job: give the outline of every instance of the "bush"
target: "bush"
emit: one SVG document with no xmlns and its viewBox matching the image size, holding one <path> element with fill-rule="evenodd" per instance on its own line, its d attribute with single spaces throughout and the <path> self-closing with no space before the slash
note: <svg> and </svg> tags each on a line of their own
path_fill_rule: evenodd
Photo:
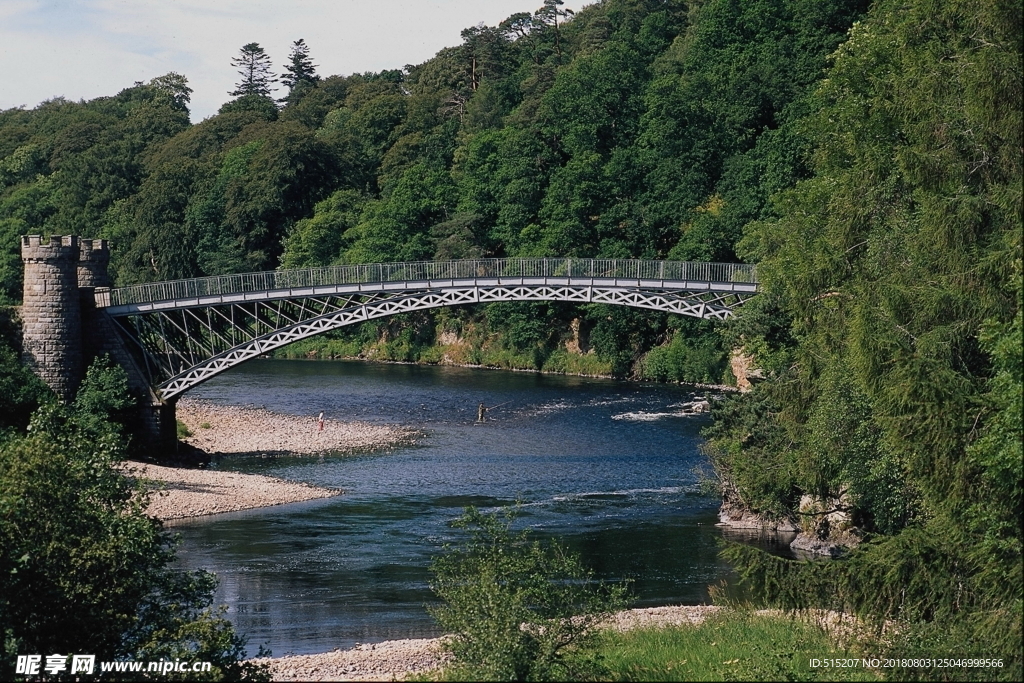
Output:
<svg viewBox="0 0 1024 683">
<path fill-rule="evenodd" d="M 120 390 L 122 373 L 94 364 L 72 407 L 47 402 L 33 416 L 26 436 L 14 436 L 0 443 L 0 680 L 13 680 L 16 655 L 63 653 L 94 654 L 98 661 L 176 659 L 211 662 L 214 668 L 202 678 L 209 680 L 267 680 L 266 668 L 243 662 L 244 641 L 218 610 L 210 608 L 215 577 L 207 572 L 184 572 L 175 568 L 172 538 L 145 512 L 146 494 L 120 468 L 126 445 L 118 427 L 107 420 L 130 402 Z"/>
<path fill-rule="evenodd" d="M 446 547 L 446 553 L 434 561 L 432 588 L 444 603 L 429 610 L 451 637 L 445 644 L 456 664 L 446 673 L 460 680 L 591 680 L 603 671 L 593 652 L 595 626 L 625 604 L 626 585 L 611 586 L 594 581 L 592 570 L 585 569 L 578 558 L 556 543 L 545 546 L 529 539 L 529 531 L 512 532 L 516 511 L 508 509 L 503 516 L 482 514 L 471 507 L 452 526 L 467 530 L 469 537 L 463 547 Z"/>
</svg>

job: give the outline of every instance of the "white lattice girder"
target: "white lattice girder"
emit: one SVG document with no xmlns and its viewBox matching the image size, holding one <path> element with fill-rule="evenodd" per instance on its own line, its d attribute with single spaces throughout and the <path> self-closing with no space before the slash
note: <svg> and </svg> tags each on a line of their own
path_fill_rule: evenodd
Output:
<svg viewBox="0 0 1024 683">
<path fill-rule="evenodd" d="M 514 276 L 495 278 L 471 278 L 450 280 L 419 280 L 328 285 L 194 297 L 171 300 L 113 306 L 106 309 L 112 317 L 162 311 L 277 300 L 293 300 L 305 298 L 343 296 L 347 294 L 362 295 L 373 293 L 387 295 L 400 292 L 452 290 L 467 291 L 519 287 L 534 288 L 539 285 L 554 288 L 563 287 L 597 289 L 644 289 L 685 292 L 721 292 L 729 294 L 751 294 L 757 292 L 757 284 L 749 282 L 694 281 L 688 280 L 653 280 L 629 278 L 569 277 L 527 277 Z"/>
<path fill-rule="evenodd" d="M 299 340 L 362 321 L 418 310 L 480 302 L 553 300 L 557 301 L 590 302 L 629 306 L 704 318 L 725 319 L 732 314 L 731 307 L 722 303 L 726 296 L 736 295 L 730 292 L 711 297 L 712 292 L 652 291 L 614 287 L 562 285 L 554 286 L 547 284 L 508 286 L 496 284 L 488 287 L 464 287 L 412 292 L 394 292 L 390 297 L 382 298 L 379 292 L 368 301 L 355 301 L 356 297 L 348 298 L 344 308 L 337 309 L 323 301 L 321 310 L 334 309 L 311 319 L 274 330 L 194 365 L 161 384 L 157 389 L 165 400 L 173 398 L 221 372 L 245 361 Z M 739 295 L 733 306 L 743 304 L 744 297 Z"/>
</svg>

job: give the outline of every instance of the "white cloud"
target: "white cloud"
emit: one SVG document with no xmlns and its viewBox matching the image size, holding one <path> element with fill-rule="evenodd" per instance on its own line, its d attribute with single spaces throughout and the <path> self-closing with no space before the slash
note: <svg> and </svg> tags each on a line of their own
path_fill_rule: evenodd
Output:
<svg viewBox="0 0 1024 683">
<path fill-rule="evenodd" d="M 423 62 L 444 47 L 459 44 L 461 30 L 482 22 L 493 26 L 514 12 L 533 11 L 543 3 L 537 0 L 253 0 L 1 0 L 0 13 L 0 109 L 35 105 L 56 95 L 75 100 L 114 94 L 136 81 L 145 81 L 173 70 L 185 74 L 194 90 L 191 107 L 194 121 L 212 115 L 227 99 L 238 77 L 229 63 L 244 43 L 257 42 L 267 50 L 279 70 L 286 61 L 292 41 L 304 38 L 322 75 L 375 71 Z M 575 11 L 592 0 L 569 0 L 564 6 Z"/>
</svg>

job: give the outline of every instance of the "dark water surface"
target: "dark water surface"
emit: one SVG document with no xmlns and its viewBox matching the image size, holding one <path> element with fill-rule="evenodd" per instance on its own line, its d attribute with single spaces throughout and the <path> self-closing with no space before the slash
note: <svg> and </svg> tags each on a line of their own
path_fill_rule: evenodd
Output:
<svg viewBox="0 0 1024 683">
<path fill-rule="evenodd" d="M 221 580 L 216 600 L 229 606 L 228 616 L 250 639 L 250 651 L 267 644 L 275 654 L 320 652 L 364 642 L 438 634 L 423 605 L 431 600 L 428 565 L 443 543 L 458 538 L 448 525 L 468 504 L 487 509 L 522 502 L 522 520 L 543 537 L 555 537 L 579 551 L 603 579 L 631 578 L 638 606 L 705 602 L 708 587 L 728 572 L 717 558 L 716 502 L 698 492 L 699 432 L 708 418 L 681 415 L 680 405 L 704 390 L 535 374 L 457 368 L 344 362 L 260 360 L 237 367 L 191 392 L 190 396 L 228 405 L 257 405 L 287 415 L 314 416 L 323 409 L 329 418 L 406 425 L 422 432 L 415 445 L 387 452 L 331 457 L 224 458 L 215 465 L 221 469 L 250 472 L 344 489 L 345 495 L 332 499 L 223 515 L 177 525 L 183 541 L 179 555 L 184 566 L 215 571 Z M 494 406 L 485 425 L 473 424 L 479 402 Z"/>
</svg>

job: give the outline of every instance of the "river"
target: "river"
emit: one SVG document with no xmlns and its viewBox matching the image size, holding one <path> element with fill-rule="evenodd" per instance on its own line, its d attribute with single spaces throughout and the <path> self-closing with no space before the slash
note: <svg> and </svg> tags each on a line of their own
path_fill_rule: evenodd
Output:
<svg viewBox="0 0 1024 683">
<path fill-rule="evenodd" d="M 325 457 L 221 458 L 213 466 L 343 489 L 345 494 L 332 499 L 216 516 L 174 525 L 181 537 L 180 564 L 214 571 L 221 580 L 214 600 L 228 605 L 228 616 L 249 639 L 250 654 L 262 644 L 278 655 L 311 653 L 388 639 L 438 635 L 424 605 L 431 601 L 428 564 L 446 542 L 459 539 L 449 524 L 469 504 L 489 511 L 519 502 L 522 520 L 541 538 L 555 538 L 580 552 L 599 577 L 609 580 L 631 579 L 636 606 L 707 602 L 707 587 L 729 574 L 716 555 L 721 531 L 715 526 L 718 501 L 700 494 L 698 470 L 705 461 L 698 448 L 707 417 L 682 415 L 681 404 L 707 393 L 693 388 L 478 369 L 324 361 L 258 360 L 236 367 L 192 391 L 190 396 L 228 405 L 255 405 L 287 415 L 310 416 L 323 410 L 329 418 L 407 425 L 421 432 L 414 445 L 387 452 Z M 494 407 L 483 424 L 475 424 L 478 403 Z"/>
</svg>

